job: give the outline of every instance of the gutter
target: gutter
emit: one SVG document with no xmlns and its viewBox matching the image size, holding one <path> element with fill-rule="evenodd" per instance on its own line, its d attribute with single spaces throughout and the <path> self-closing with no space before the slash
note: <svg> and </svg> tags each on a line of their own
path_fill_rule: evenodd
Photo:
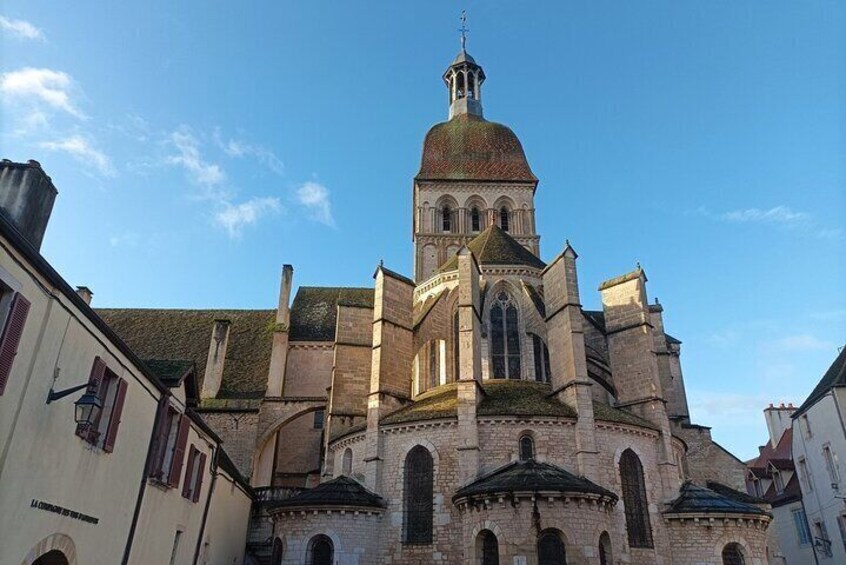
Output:
<svg viewBox="0 0 846 565">
<path fill-rule="evenodd" d="M 204 510 L 194 556 L 193 563 L 196 565 L 199 559 L 201 549 L 211 503 L 212 496 L 216 485 L 218 474 L 218 457 L 221 449 L 219 444 L 215 446 L 212 461 L 210 466 L 213 470 L 208 494 Z"/>
</svg>

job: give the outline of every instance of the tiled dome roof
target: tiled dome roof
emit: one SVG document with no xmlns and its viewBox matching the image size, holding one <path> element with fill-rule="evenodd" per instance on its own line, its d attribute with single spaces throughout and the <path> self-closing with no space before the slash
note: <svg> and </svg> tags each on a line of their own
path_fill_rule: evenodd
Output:
<svg viewBox="0 0 846 565">
<path fill-rule="evenodd" d="M 472 114 L 458 114 L 449 121 L 437 124 L 430 129 L 425 138 L 420 170 L 416 178 L 420 180 L 490 180 L 536 182 L 537 178 L 533 174 L 526 159 L 521 143 L 510 128 Z"/>
</svg>

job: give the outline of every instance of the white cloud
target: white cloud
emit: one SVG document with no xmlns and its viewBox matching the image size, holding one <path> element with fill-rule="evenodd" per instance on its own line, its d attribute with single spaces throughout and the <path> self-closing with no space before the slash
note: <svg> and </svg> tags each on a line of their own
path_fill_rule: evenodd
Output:
<svg viewBox="0 0 846 565">
<path fill-rule="evenodd" d="M 177 150 L 178 154 L 172 155 L 166 158 L 169 164 L 182 166 L 191 181 L 208 188 L 223 184 L 226 179 L 226 174 L 218 164 L 207 161 L 201 155 L 199 142 L 188 127 L 183 125 L 175 131 L 171 133 L 168 140 Z M 221 197 L 217 194 L 211 196 Z"/>
<path fill-rule="evenodd" d="M 85 118 L 83 114 L 72 101 L 72 93 L 76 87 L 73 80 L 67 73 L 50 69 L 28 67 L 19 70 L 7 72 L 0 75 L 0 90 L 7 101 L 25 106 L 33 112 L 43 112 L 44 106 L 63 111 L 77 118 Z"/>
<path fill-rule="evenodd" d="M 277 157 L 273 151 L 261 145 L 250 143 L 232 138 L 224 140 L 219 127 L 213 132 L 213 139 L 220 149 L 227 155 L 234 158 L 253 157 L 272 171 L 277 174 L 282 175 L 284 172 L 284 165 L 281 160 Z"/>
<path fill-rule="evenodd" d="M 304 206 L 310 211 L 312 218 L 331 227 L 335 227 L 335 222 L 331 212 L 331 203 L 328 189 L 324 186 L 318 183 L 309 181 L 303 184 L 297 189 L 296 196 L 299 203 Z"/>
<path fill-rule="evenodd" d="M 215 222 L 226 230 L 231 237 L 235 238 L 239 237 L 243 228 L 247 226 L 255 224 L 261 216 L 280 210 L 280 204 L 278 198 L 272 197 L 260 197 L 251 199 L 239 204 L 234 204 L 224 201 L 222 204 L 223 208 L 215 214 Z"/>
<path fill-rule="evenodd" d="M 833 343 L 823 340 L 809 334 L 798 334 L 784 337 L 776 340 L 769 346 L 774 350 L 781 351 L 789 351 L 793 352 L 800 351 L 805 351 L 824 350 L 829 349 L 834 350 L 835 346 Z"/>
<path fill-rule="evenodd" d="M 9 36 L 22 39 L 35 40 L 43 41 L 45 38 L 43 31 L 27 21 L 8 18 L 4 16 L 0 16 L 0 30 L 8 32 Z"/>
<path fill-rule="evenodd" d="M 75 135 L 60 140 L 40 142 L 39 146 L 48 150 L 63 152 L 68 154 L 78 161 L 86 165 L 92 166 L 101 175 L 107 177 L 111 177 L 115 176 L 116 172 L 108 156 L 101 151 L 92 146 L 90 142 L 82 136 Z"/>
<path fill-rule="evenodd" d="M 751 208 L 731 211 L 721 214 L 720 217 L 727 221 L 739 223 L 745 223 L 752 222 L 782 224 L 791 226 L 809 221 L 810 217 L 807 213 L 795 211 L 788 207 L 783 205 L 779 205 L 769 209 Z"/>
</svg>

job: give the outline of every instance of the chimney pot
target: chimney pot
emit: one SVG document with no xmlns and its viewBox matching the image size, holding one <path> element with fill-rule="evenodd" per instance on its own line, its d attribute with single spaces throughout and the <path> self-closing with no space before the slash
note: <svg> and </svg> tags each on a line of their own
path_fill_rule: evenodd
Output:
<svg viewBox="0 0 846 565">
<path fill-rule="evenodd" d="M 93 293 L 89 287 L 85 286 L 77 286 L 76 291 L 77 295 L 88 305 L 90 305 L 93 297 Z"/>
</svg>

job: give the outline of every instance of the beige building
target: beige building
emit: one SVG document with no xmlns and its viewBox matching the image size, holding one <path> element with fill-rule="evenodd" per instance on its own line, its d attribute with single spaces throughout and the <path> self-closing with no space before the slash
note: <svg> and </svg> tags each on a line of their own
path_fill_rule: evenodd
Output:
<svg viewBox="0 0 846 565">
<path fill-rule="evenodd" d="M 459 563 L 532 565 L 561 564 L 766 564 L 769 514 L 745 496 L 745 465 L 713 441 L 708 427 L 691 423 L 680 361 L 681 342 L 665 332 L 662 305 L 647 302 L 647 277 L 640 267 L 601 283 L 602 311 L 582 309 L 575 251 L 567 242 L 549 263 L 541 259 L 534 217 L 538 181 L 513 130 L 483 118 L 482 105 L 483 70 L 463 48 L 442 77 L 449 92 L 449 120 L 431 128 L 425 139 L 420 169 L 413 182 L 414 279 L 377 267 L 372 288 L 299 287 L 292 301 L 293 268 L 283 267 L 278 307 L 272 311 L 99 309 L 98 314 L 142 357 L 192 360 L 196 365 L 201 399 L 197 411 L 223 441 L 242 473 L 250 476 L 257 498 L 247 550 L 256 563 L 294 564 Z"/>
<path fill-rule="evenodd" d="M 84 287 L 74 291 L 38 252 L 56 194 L 52 181 L 35 161 L 24 164 L 3 161 L 0 165 L 0 409 L 0 564 L 16 565 L 202 564 L 242 564 L 252 497 L 251 489 L 221 447 L 221 440 L 194 411 L 199 399 L 194 361 L 173 359 L 140 359 L 89 306 L 91 292 Z"/>
</svg>

